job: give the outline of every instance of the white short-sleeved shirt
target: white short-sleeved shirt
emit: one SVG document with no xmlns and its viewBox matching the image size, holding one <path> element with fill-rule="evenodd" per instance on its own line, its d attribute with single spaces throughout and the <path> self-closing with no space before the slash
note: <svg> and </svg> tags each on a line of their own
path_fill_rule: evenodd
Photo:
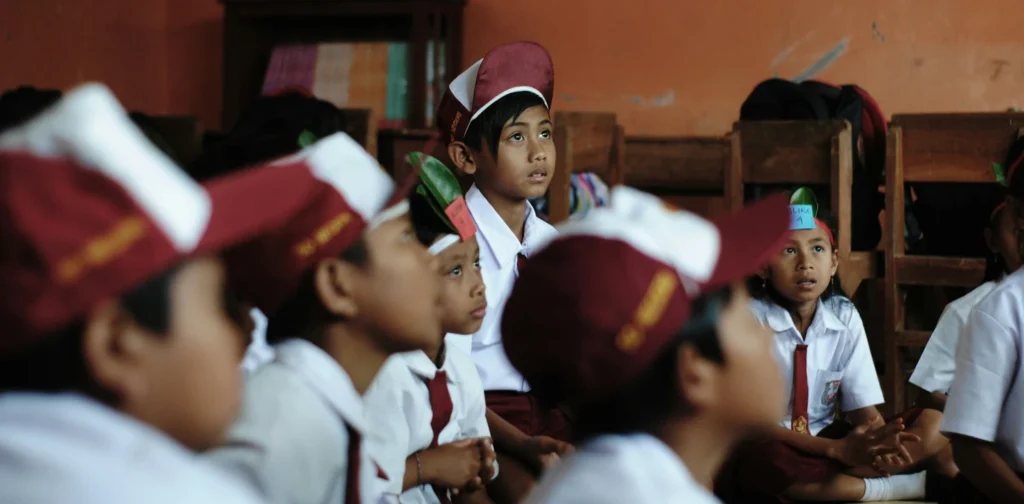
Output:
<svg viewBox="0 0 1024 504">
<path fill-rule="evenodd" d="M 431 423 L 433 416 L 427 383 L 439 369 L 423 351 L 415 351 L 392 356 L 386 363 L 365 395 L 368 424 L 372 426 L 369 449 L 389 477 L 385 493 L 400 497 L 401 503 L 440 503 L 430 485 L 422 485 L 402 492 L 406 458 L 414 453 L 429 448 L 433 438 Z M 445 371 L 453 408 L 450 420 L 441 430 L 438 441 L 441 445 L 468 438 L 491 437 L 485 416 L 486 409 L 483 389 L 475 367 L 469 356 L 459 349 L 448 347 L 441 370 Z"/>
<path fill-rule="evenodd" d="M 956 372 L 944 412 L 941 430 L 945 433 L 962 435 L 993 443 L 1000 454 L 1018 473 L 1024 471 L 1024 375 L 1020 371 L 1024 341 L 1022 330 L 1024 326 L 1024 270 L 1020 270 L 1002 280 L 971 312 L 966 329 L 962 334 L 956 353 Z"/>
<path fill-rule="evenodd" d="M 250 315 L 253 320 L 255 326 L 251 336 L 251 340 L 242 363 L 242 369 L 249 375 L 258 368 L 274 359 L 274 352 L 272 347 L 267 343 L 266 334 L 268 323 L 267 317 L 258 308 L 254 308 L 250 311 Z"/>
<path fill-rule="evenodd" d="M 211 461 L 243 477 L 263 493 L 268 501 L 295 504 L 336 504 L 345 502 L 350 437 L 348 428 L 362 434 L 360 469 L 360 496 L 363 503 L 379 503 L 383 488 L 377 477 L 376 465 L 368 455 L 363 401 L 343 368 L 325 352 L 306 340 L 293 339 L 275 346 L 275 359 L 257 370 L 247 378 L 241 413 L 229 433 L 224 445 L 205 454 Z"/>
<path fill-rule="evenodd" d="M 544 474 L 523 504 L 658 504 L 675 503 L 698 504 L 716 504 L 720 502 L 710 491 L 696 482 L 688 469 L 674 452 L 658 439 L 647 434 L 605 435 L 585 444 L 578 451 Z"/>
<path fill-rule="evenodd" d="M 26 504 L 74 503 L 79 504 L 174 504 L 183 503 L 208 504 L 247 504 L 264 502 L 258 494 L 241 480 L 208 464 L 160 431 L 87 398 L 72 394 L 59 395 L 20 393 L 5 393 L 0 399 L 0 502 Z"/>
<path fill-rule="evenodd" d="M 521 253 L 528 257 L 538 247 L 550 241 L 556 234 L 554 227 L 539 218 L 531 205 L 527 203 L 523 243 L 516 236 L 475 185 L 467 192 L 466 202 L 478 228 L 477 238 L 481 253 L 481 272 L 485 284 L 488 303 L 487 312 L 480 329 L 470 339 L 451 334 L 447 339 L 449 345 L 457 346 L 471 355 L 479 373 L 484 389 L 525 392 L 529 389 L 525 379 L 510 363 L 504 351 L 501 341 L 501 316 L 517 275 L 517 256 Z"/>
<path fill-rule="evenodd" d="M 835 401 L 841 396 L 841 410 L 845 412 L 883 403 L 884 398 L 870 351 L 862 320 L 853 303 L 844 297 L 837 296 L 818 303 L 814 318 L 807 330 L 806 338 L 801 336 L 787 310 L 767 300 L 753 300 L 750 306 L 756 317 L 774 332 L 774 353 L 779 363 L 786 390 L 786 416 L 779 422 L 782 427 L 790 428 L 793 404 L 794 352 L 798 344 L 808 345 L 806 365 L 809 396 L 808 407 L 810 433 L 815 434 L 833 422 Z"/>
<path fill-rule="evenodd" d="M 995 288 L 998 282 L 990 281 L 983 284 L 962 297 L 951 302 L 947 305 L 930 337 L 909 381 L 928 392 L 948 393 L 954 377 L 956 349 L 961 335 L 967 324 L 969 314 L 974 307 Z"/>
</svg>

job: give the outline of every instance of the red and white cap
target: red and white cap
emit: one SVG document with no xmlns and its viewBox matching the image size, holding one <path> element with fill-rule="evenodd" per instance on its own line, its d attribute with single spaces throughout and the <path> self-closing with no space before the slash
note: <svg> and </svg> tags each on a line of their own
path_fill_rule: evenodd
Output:
<svg viewBox="0 0 1024 504">
<path fill-rule="evenodd" d="M 583 219 L 560 226 L 558 236 L 532 256 L 521 272 L 502 314 L 502 340 L 509 360 L 536 389 L 555 388 L 565 401 L 579 405 L 607 398 L 639 376 L 673 340 L 690 317 L 692 302 L 703 293 L 730 285 L 757 271 L 787 238 L 789 223 L 788 199 L 783 195 L 773 196 L 726 217 L 710 221 L 691 213 L 669 208 L 657 197 L 620 185 L 612 190 L 610 206 L 595 209 Z"/>
<path fill-rule="evenodd" d="M 304 276 L 321 260 L 338 256 L 361 238 L 366 231 L 382 223 L 406 214 L 409 209 L 408 194 L 419 179 L 415 169 L 397 190 L 394 182 L 373 157 L 345 133 L 337 133 L 320 140 L 294 155 L 273 162 L 268 167 L 290 174 L 293 178 L 307 181 L 307 195 L 300 209 L 281 221 L 276 228 L 232 249 L 225 255 L 231 280 L 240 298 L 252 303 L 269 316 L 293 293 Z"/>
<path fill-rule="evenodd" d="M 550 109 L 554 88 L 554 66 L 550 55 L 544 47 L 534 42 L 515 42 L 501 45 L 493 49 L 452 81 L 441 99 L 437 112 L 436 123 L 445 144 L 462 140 L 472 121 L 491 105 L 506 95 L 522 91 L 536 93 Z"/>
<path fill-rule="evenodd" d="M 206 189 L 193 181 L 139 132 L 107 87 L 89 83 L 74 90 L 42 115 L 0 136 L 0 316 L 0 355 L 14 353 L 81 317 L 102 300 L 118 297 L 190 256 L 216 252 L 254 236 L 297 208 L 306 191 L 278 172 L 255 170 L 222 180 Z"/>
</svg>

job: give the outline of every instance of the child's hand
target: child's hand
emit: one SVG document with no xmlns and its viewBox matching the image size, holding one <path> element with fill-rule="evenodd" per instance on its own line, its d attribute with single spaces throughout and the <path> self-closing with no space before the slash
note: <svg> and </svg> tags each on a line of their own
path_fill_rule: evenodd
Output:
<svg viewBox="0 0 1024 504">
<path fill-rule="evenodd" d="M 571 454 L 574 449 L 572 445 L 547 436 L 533 436 L 525 439 L 520 446 L 517 454 L 526 461 L 532 464 L 536 469 L 541 471 L 557 463 L 561 457 Z"/>
<path fill-rule="evenodd" d="M 482 462 L 481 443 L 479 439 L 463 439 L 425 451 L 420 454 L 425 468 L 429 467 L 429 477 L 427 482 L 453 489 L 476 488 L 483 484 L 480 476 Z"/>
<path fill-rule="evenodd" d="M 918 436 L 910 433 L 903 432 L 904 427 L 900 419 L 890 423 L 879 426 L 865 425 L 858 426 L 844 438 L 837 442 L 834 458 L 847 465 L 853 467 L 874 465 L 878 456 L 896 455 L 896 459 L 891 459 L 893 464 L 898 463 L 909 465 L 913 460 L 902 443 L 921 440 Z"/>
<path fill-rule="evenodd" d="M 491 438 L 485 437 L 483 438 L 469 438 L 465 439 L 475 441 L 480 452 L 481 460 L 479 476 L 464 487 L 460 488 L 451 488 L 452 497 L 461 494 L 469 494 L 484 488 L 494 477 L 494 462 L 496 458 Z"/>
</svg>

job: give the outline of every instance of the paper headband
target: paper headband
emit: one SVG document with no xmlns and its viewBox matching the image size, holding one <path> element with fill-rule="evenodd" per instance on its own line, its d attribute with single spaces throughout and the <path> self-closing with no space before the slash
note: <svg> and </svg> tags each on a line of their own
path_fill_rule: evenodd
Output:
<svg viewBox="0 0 1024 504">
<path fill-rule="evenodd" d="M 439 160 L 421 152 L 412 152 L 407 155 L 406 162 L 413 166 L 420 166 L 419 174 L 420 182 L 415 191 L 427 201 L 436 215 L 453 233 L 444 235 L 429 248 L 430 253 L 436 255 L 453 244 L 472 238 L 476 232 L 476 226 L 470 214 L 458 181 L 448 168 Z"/>
<path fill-rule="evenodd" d="M 803 230 L 814 229 L 819 226 L 826 234 L 832 246 L 835 247 L 835 241 L 831 230 L 827 224 L 817 218 L 818 208 L 818 204 L 814 193 L 808 188 L 804 187 L 800 187 L 793 192 L 790 199 L 790 230 Z"/>
</svg>

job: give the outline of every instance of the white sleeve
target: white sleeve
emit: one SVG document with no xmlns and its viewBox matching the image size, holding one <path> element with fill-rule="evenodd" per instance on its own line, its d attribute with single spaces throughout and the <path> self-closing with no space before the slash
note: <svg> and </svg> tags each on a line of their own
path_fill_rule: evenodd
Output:
<svg viewBox="0 0 1024 504">
<path fill-rule="evenodd" d="M 460 438 L 464 439 L 476 437 L 492 437 L 486 419 L 486 404 L 483 386 L 475 366 L 467 354 L 457 357 L 453 355 L 452 358 L 460 358 L 462 365 L 460 366 L 462 379 L 461 386 L 467 413 L 465 422 L 460 427 Z M 497 459 L 494 463 L 494 474 L 496 479 L 499 469 Z"/>
<path fill-rule="evenodd" d="M 223 445 L 204 454 L 207 460 L 243 478 L 261 492 L 269 502 L 317 502 L 326 495 L 343 494 L 343 479 L 347 462 L 343 456 L 347 451 L 348 436 L 333 413 L 310 391 L 287 377 L 264 372 L 257 375 L 254 383 L 247 384 L 242 413 L 230 431 Z"/>
<path fill-rule="evenodd" d="M 967 321 L 962 313 L 949 304 L 939 319 L 913 372 L 909 381 L 913 384 L 928 392 L 948 394 L 954 377 L 956 347 Z"/>
<path fill-rule="evenodd" d="M 1017 343 L 1014 333 L 986 312 L 975 309 L 970 314 L 967 327 L 961 337 L 956 353 L 956 371 L 941 425 L 941 432 L 963 435 L 989 442 L 995 440 L 1004 400 L 1017 370 Z"/>
<path fill-rule="evenodd" d="M 852 339 L 853 348 L 843 370 L 843 377 L 840 385 L 841 397 L 841 410 L 846 412 L 884 403 L 884 397 L 872 357 L 866 334 L 861 317 L 855 308 L 851 306 L 852 314 L 848 324 Z"/>
<path fill-rule="evenodd" d="M 385 496 L 398 496 L 402 494 L 406 460 L 410 452 L 409 447 L 410 433 L 402 398 L 405 391 L 400 385 L 401 381 L 395 373 L 400 370 L 392 366 L 385 365 L 365 395 L 364 400 L 367 421 L 370 431 L 366 437 L 366 452 L 378 464 L 387 476 L 387 481 L 380 486 Z"/>
</svg>

